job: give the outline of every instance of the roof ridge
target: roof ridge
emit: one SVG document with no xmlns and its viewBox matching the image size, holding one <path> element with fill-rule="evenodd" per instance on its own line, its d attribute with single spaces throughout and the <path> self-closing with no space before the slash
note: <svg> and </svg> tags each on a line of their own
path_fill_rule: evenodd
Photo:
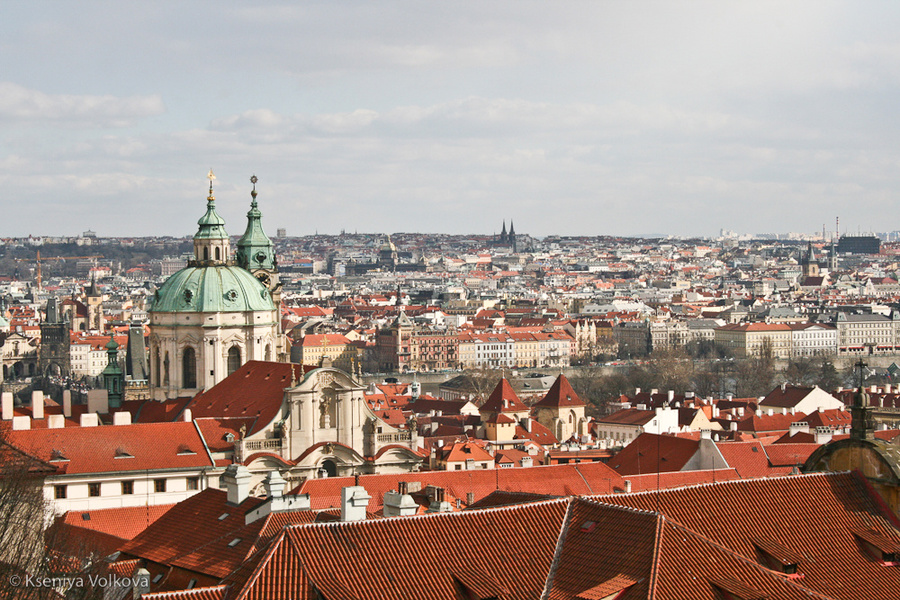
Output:
<svg viewBox="0 0 900 600">
<path fill-rule="evenodd" d="M 561 523 L 560 532 L 558 536 L 553 558 L 548 569 L 545 581 L 545 587 L 540 600 L 548 600 L 552 587 L 554 578 L 557 570 L 562 553 L 566 537 L 574 510 L 575 502 L 569 498 L 565 498 L 568 503 L 566 513 Z"/>
<path fill-rule="evenodd" d="M 288 527 L 284 527 L 271 539 L 267 548 L 258 550 L 265 553 L 250 575 L 244 582 L 238 594 L 234 600 L 240 600 L 246 597 L 251 585 L 255 583 L 258 579 L 263 570 L 268 564 L 274 554 L 284 540 Z M 231 574 L 238 570 L 236 568 Z"/>
<path fill-rule="evenodd" d="M 227 589 L 229 585 L 216 585 L 214 586 L 200 587 L 187 590 L 179 590 L 144 594 L 140 597 L 145 600 L 152 600 L 156 598 L 162 599 L 169 598 L 177 598 L 189 596 L 196 594 L 199 592 L 208 592 L 214 590 Z"/>
<path fill-rule="evenodd" d="M 361 525 L 371 525 L 388 521 L 400 521 L 404 522 L 437 517 L 461 517 L 471 515 L 478 515 L 489 512 L 509 511 L 539 505 L 563 504 L 569 502 L 572 497 L 562 497 L 542 501 L 488 508 L 469 511 L 465 510 L 448 512 L 438 512 L 407 516 L 387 517 L 354 521 L 336 521 L 313 523 L 301 523 L 286 525 L 283 529 L 315 528 L 313 527 L 324 528 L 338 526 Z M 334 508 L 327 508 L 320 511 L 335 510 Z"/>
<path fill-rule="evenodd" d="M 686 489 L 713 486 L 723 486 L 729 484 L 738 484 L 742 482 L 755 481 L 767 481 L 785 479 L 795 480 L 802 478 L 827 477 L 850 474 L 853 471 L 840 471 L 838 472 L 819 472 L 801 473 L 797 475 L 779 475 L 768 477 L 742 478 L 722 481 L 718 481 L 661 489 L 652 489 L 626 494 L 634 496 L 650 494 L 656 494 L 662 492 L 672 492 Z M 593 498 L 600 498 L 618 496 L 622 494 L 596 494 Z M 653 475 L 656 473 L 644 473 L 631 476 L 621 476 L 626 480 L 630 477 L 646 475 Z M 728 469 L 714 469 L 720 471 L 735 470 L 731 467 Z"/>
</svg>

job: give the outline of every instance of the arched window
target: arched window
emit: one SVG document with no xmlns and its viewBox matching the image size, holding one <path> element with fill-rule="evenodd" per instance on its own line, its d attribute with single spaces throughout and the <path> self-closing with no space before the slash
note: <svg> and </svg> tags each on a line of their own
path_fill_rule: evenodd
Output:
<svg viewBox="0 0 900 600">
<path fill-rule="evenodd" d="M 203 259 L 204 261 L 208 261 L 209 259 L 209 251 L 208 247 L 204 247 L 203 252 Z"/>
<path fill-rule="evenodd" d="M 265 347 L 265 361 L 272 361 L 272 357 L 271 344 L 267 344 Z"/>
<path fill-rule="evenodd" d="M 221 248 L 217 247 L 215 249 L 215 258 L 217 261 L 220 260 L 220 249 Z"/>
<path fill-rule="evenodd" d="M 241 365 L 241 349 L 237 346 L 233 346 L 228 350 L 227 363 L 227 373 L 229 375 L 237 370 Z"/>
<path fill-rule="evenodd" d="M 196 355 L 194 349 L 191 347 L 186 347 L 183 353 L 182 362 L 182 387 L 187 388 L 197 388 L 196 365 Z"/>
</svg>

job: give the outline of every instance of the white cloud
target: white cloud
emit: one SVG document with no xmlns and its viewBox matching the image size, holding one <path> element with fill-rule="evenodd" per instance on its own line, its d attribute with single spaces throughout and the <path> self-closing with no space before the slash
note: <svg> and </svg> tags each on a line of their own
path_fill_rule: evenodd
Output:
<svg viewBox="0 0 900 600">
<path fill-rule="evenodd" d="M 0 82 L 0 120 L 39 123 L 51 123 L 68 127 L 117 128 L 130 126 L 140 119 L 161 114 L 166 110 L 160 95 L 123 97 L 84 95 L 48 94 L 10 82 Z"/>
</svg>

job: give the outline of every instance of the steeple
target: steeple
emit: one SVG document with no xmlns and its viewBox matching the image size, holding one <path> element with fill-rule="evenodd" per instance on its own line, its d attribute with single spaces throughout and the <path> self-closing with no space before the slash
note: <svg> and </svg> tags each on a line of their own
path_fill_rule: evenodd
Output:
<svg viewBox="0 0 900 600">
<path fill-rule="evenodd" d="M 194 253 L 195 263 L 204 265 L 227 264 L 230 256 L 230 241 L 224 226 L 225 221 L 216 211 L 213 190 L 213 181 L 215 177 L 211 168 L 207 176 L 210 181 L 206 212 L 198 222 L 199 228 L 194 237 Z"/>
<path fill-rule="evenodd" d="M 108 392 L 109 406 L 112 408 L 117 408 L 121 406 L 124 389 L 124 374 L 118 362 L 118 352 L 119 344 L 115 341 L 113 333 L 110 331 L 110 340 L 106 345 L 108 359 L 108 363 L 101 374 L 104 386 Z"/>
<path fill-rule="evenodd" d="M 505 219 L 504 218 L 500 236 L 500 240 L 499 240 L 501 244 L 505 244 L 507 239 L 507 232 L 505 223 Z"/>
<path fill-rule="evenodd" d="M 276 265 L 273 244 L 264 231 L 261 222 L 261 213 L 258 208 L 257 201 L 257 192 L 255 188 L 258 178 L 254 175 L 249 179 L 253 185 L 251 207 L 247 215 L 248 220 L 246 229 L 243 235 L 237 243 L 236 261 L 239 266 L 254 273 L 259 270 L 275 271 Z"/>
</svg>

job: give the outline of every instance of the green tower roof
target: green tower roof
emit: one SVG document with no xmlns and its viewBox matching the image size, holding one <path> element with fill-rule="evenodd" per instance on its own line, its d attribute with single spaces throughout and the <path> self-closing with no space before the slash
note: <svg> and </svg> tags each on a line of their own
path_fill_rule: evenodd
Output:
<svg viewBox="0 0 900 600">
<path fill-rule="evenodd" d="M 237 249 L 236 260 L 238 265 L 248 270 L 265 269 L 272 270 L 276 268 L 273 244 L 264 231 L 261 221 L 262 215 L 258 208 L 256 199 L 257 195 L 255 185 L 258 180 L 255 175 L 250 178 L 253 184 L 251 208 L 247 215 L 248 221 L 246 230 L 237 243 Z"/>
<path fill-rule="evenodd" d="M 214 176 L 211 169 L 208 176 L 210 180 L 209 193 L 207 200 L 207 208 L 206 212 L 198 221 L 199 228 L 193 239 L 227 239 L 228 235 L 224 228 L 225 221 L 217 212 L 215 208 L 215 198 L 213 194 L 213 182 Z"/>
</svg>

